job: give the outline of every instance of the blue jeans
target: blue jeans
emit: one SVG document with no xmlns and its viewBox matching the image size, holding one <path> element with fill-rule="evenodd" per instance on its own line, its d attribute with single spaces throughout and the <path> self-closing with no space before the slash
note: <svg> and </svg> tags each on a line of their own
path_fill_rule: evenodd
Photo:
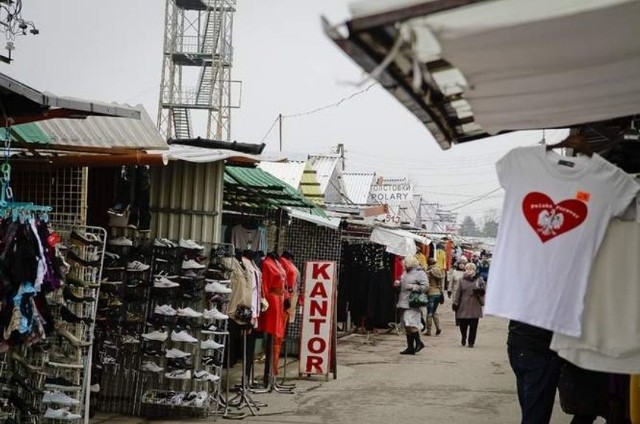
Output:
<svg viewBox="0 0 640 424">
<path fill-rule="evenodd" d="M 522 413 L 522 424 L 548 424 L 552 415 L 561 362 L 556 353 L 550 350 L 542 352 L 508 346 L 509 361 L 517 380 L 518 397 Z"/>
<path fill-rule="evenodd" d="M 428 295 L 427 314 L 429 316 L 435 316 L 438 307 L 440 303 L 441 296 L 443 296 L 443 294 L 438 294 L 440 295 Z"/>
</svg>

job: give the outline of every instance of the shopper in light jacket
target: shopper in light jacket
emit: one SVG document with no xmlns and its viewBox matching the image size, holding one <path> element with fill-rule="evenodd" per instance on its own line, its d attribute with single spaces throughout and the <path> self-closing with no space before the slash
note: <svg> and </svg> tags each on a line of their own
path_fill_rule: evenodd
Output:
<svg viewBox="0 0 640 424">
<path fill-rule="evenodd" d="M 465 271 L 453 300 L 453 308 L 456 314 L 461 334 L 461 343 L 464 347 L 468 341 L 468 345 L 470 348 L 474 347 L 479 319 L 483 316 L 482 309 L 485 284 L 481 277 L 477 276 L 477 269 L 475 264 L 471 262 L 465 266 Z"/>
<path fill-rule="evenodd" d="M 409 296 L 411 292 L 418 292 L 425 293 L 428 288 L 428 278 L 426 273 L 419 265 L 419 263 L 415 256 L 409 256 L 404 259 L 403 263 L 405 270 L 401 277 L 399 285 L 400 289 L 397 306 L 402 312 L 402 318 L 406 333 L 407 347 L 401 354 L 415 354 L 424 348 L 424 343 L 420 340 L 421 312 L 418 306 L 413 308 L 409 306 Z"/>
</svg>

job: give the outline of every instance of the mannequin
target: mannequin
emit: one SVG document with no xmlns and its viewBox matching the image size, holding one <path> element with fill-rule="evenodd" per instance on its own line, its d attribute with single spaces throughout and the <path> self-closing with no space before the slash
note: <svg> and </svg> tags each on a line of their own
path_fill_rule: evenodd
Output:
<svg viewBox="0 0 640 424">
<path fill-rule="evenodd" d="M 274 340 L 282 339 L 284 335 L 284 294 L 286 287 L 286 274 L 278 262 L 279 255 L 275 252 L 268 252 L 262 264 L 262 286 L 263 296 L 267 301 L 269 305 L 268 309 L 262 313 L 259 318 L 259 331 L 264 331 L 267 335 L 267 358 L 265 362 L 265 383 L 267 385 L 274 370 L 277 373 L 278 358 L 273 355 Z"/>
<path fill-rule="evenodd" d="M 286 278 L 286 289 L 284 295 L 284 308 L 285 312 L 282 317 L 283 321 L 283 337 L 275 340 L 274 343 L 274 355 L 276 359 L 279 358 L 283 342 L 285 338 L 288 324 L 290 322 L 294 322 L 296 314 L 298 296 L 298 292 L 300 277 L 300 273 L 297 267 L 293 264 L 294 257 L 292 253 L 285 250 L 282 254 L 278 261 L 284 270 Z"/>
</svg>

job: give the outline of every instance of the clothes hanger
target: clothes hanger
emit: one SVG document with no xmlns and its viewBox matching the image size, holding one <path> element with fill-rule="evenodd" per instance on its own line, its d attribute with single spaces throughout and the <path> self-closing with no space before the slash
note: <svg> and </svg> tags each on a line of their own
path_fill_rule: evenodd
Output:
<svg viewBox="0 0 640 424">
<path fill-rule="evenodd" d="M 578 134 L 571 134 L 566 138 L 557 144 L 551 145 L 546 145 L 546 151 L 559 148 L 568 148 L 573 149 L 574 154 L 576 153 L 580 153 L 588 157 L 592 157 L 594 153 L 586 139 L 582 134 L 576 133 Z"/>
</svg>

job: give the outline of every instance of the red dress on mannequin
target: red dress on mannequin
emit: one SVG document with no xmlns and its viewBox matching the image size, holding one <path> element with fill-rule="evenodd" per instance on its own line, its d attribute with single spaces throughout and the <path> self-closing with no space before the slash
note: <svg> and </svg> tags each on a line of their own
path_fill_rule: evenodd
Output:
<svg viewBox="0 0 640 424">
<path fill-rule="evenodd" d="M 286 277 L 281 268 L 272 257 L 267 256 L 262 263 L 262 286 L 263 296 L 267 301 L 269 305 L 266 311 L 262 312 L 259 317 L 259 322 L 258 331 L 262 331 L 280 338 L 284 337 L 284 307 L 283 303 L 284 299 L 284 293 L 286 289 Z"/>
</svg>

